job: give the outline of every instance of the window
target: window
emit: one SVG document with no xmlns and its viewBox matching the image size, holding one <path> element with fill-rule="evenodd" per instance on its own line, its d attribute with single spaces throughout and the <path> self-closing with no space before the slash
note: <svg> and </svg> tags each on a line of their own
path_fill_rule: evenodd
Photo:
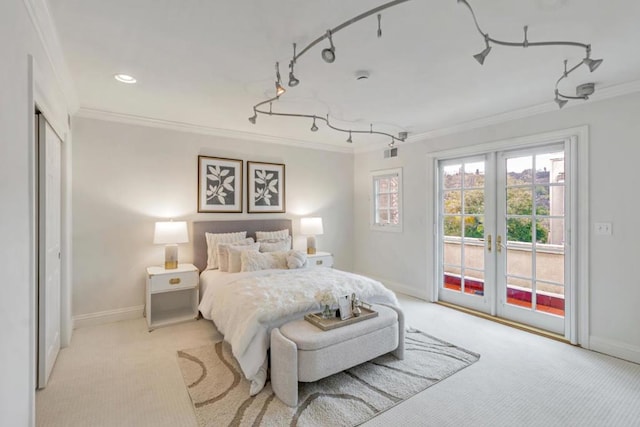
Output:
<svg viewBox="0 0 640 427">
<path fill-rule="evenodd" d="M 377 171 L 371 173 L 372 190 L 371 228 L 375 230 L 402 232 L 402 168 Z"/>
</svg>

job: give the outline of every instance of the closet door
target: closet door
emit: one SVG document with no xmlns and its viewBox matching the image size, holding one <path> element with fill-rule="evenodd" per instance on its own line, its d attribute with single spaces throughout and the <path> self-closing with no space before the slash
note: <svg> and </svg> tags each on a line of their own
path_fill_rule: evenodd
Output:
<svg viewBox="0 0 640 427">
<path fill-rule="evenodd" d="M 60 334 L 61 324 L 60 311 L 61 295 L 60 291 L 61 275 L 61 151 L 62 142 L 42 114 L 37 114 L 38 130 L 38 232 L 38 368 L 38 388 L 45 388 L 60 348 Z"/>
</svg>

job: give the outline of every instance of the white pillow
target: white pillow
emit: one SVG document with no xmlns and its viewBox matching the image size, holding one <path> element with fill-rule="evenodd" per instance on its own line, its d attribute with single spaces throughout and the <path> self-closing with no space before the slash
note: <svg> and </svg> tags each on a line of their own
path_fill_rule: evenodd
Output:
<svg viewBox="0 0 640 427">
<path fill-rule="evenodd" d="M 260 252 L 270 252 L 283 251 L 287 251 L 291 249 L 291 236 L 288 236 L 284 239 L 271 239 L 263 240 L 265 239 L 259 241 L 260 245 Z"/>
<path fill-rule="evenodd" d="M 265 253 L 244 251 L 241 255 L 241 272 L 256 271 L 267 269 L 287 269 L 287 252 L 271 252 Z"/>
<path fill-rule="evenodd" d="M 207 245 L 207 252 L 208 256 L 207 263 L 207 269 L 214 269 L 218 268 L 218 256 L 217 247 L 218 243 L 230 243 L 242 240 L 246 238 L 246 231 L 242 232 L 228 233 L 205 233 Z"/>
<path fill-rule="evenodd" d="M 239 247 L 249 245 L 254 243 L 253 238 L 246 238 L 246 239 L 231 243 L 218 243 L 217 248 L 218 256 L 218 260 L 219 270 L 223 272 L 229 272 L 229 263 L 228 248 L 232 246 L 235 247 Z"/>
<path fill-rule="evenodd" d="M 252 244 L 241 246 L 231 246 L 227 249 L 228 253 L 229 260 L 228 273 L 236 273 L 241 271 L 242 262 L 241 257 L 243 253 L 258 253 L 260 245 L 259 243 Z"/>
<path fill-rule="evenodd" d="M 287 229 L 282 229 L 284 230 L 274 231 L 257 231 L 256 233 L 256 237 L 257 241 L 271 239 L 283 239 L 289 236 L 289 230 Z"/>
<path fill-rule="evenodd" d="M 292 250 L 287 253 L 287 265 L 289 269 L 303 268 L 307 266 L 307 254 L 301 251 L 297 250 Z"/>
</svg>

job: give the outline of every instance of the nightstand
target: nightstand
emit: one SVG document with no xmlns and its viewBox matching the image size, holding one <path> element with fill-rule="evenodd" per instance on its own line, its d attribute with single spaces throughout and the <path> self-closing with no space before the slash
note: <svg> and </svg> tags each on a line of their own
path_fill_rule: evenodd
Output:
<svg viewBox="0 0 640 427">
<path fill-rule="evenodd" d="M 307 254 L 308 264 L 307 262 L 308 267 L 333 267 L 333 255 L 328 252 L 319 252 L 319 251 L 314 254 Z"/>
<path fill-rule="evenodd" d="M 146 316 L 149 332 L 158 327 L 198 318 L 199 288 L 199 277 L 198 270 L 193 264 L 179 264 L 177 269 L 166 269 L 160 266 L 147 267 L 146 292 Z"/>
</svg>

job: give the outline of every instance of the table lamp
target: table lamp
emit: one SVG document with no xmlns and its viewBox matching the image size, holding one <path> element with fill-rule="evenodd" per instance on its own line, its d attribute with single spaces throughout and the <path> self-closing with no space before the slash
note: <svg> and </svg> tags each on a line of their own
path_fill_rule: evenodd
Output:
<svg viewBox="0 0 640 427">
<path fill-rule="evenodd" d="M 322 218 L 318 217 L 308 217 L 306 218 L 301 218 L 301 224 L 300 231 L 302 235 L 307 235 L 307 254 L 316 254 L 316 235 L 323 235 L 323 227 Z"/>
<path fill-rule="evenodd" d="M 165 260 L 164 269 L 176 269 L 178 266 L 178 243 L 186 243 L 190 240 L 188 238 L 187 223 L 184 221 L 162 221 L 155 223 L 154 244 L 165 244 Z"/>
</svg>

